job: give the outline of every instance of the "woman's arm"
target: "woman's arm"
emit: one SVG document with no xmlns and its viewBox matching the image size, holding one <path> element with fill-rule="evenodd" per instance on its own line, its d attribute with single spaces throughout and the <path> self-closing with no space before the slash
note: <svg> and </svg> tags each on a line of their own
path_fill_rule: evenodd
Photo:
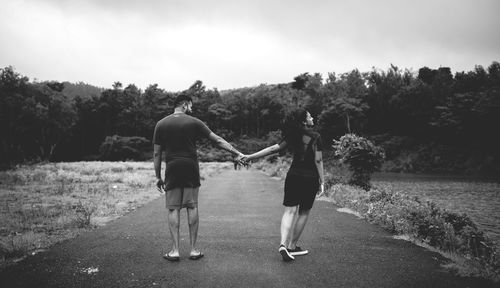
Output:
<svg viewBox="0 0 500 288">
<path fill-rule="evenodd" d="M 320 193 L 323 193 L 324 187 L 324 172 L 322 156 L 322 151 L 316 151 L 315 154 L 315 162 L 318 172 L 320 184 L 321 185 L 320 189 Z"/>
<path fill-rule="evenodd" d="M 252 154 L 245 157 L 247 161 L 251 161 L 276 153 L 286 148 L 287 145 L 285 141 L 284 141 L 279 144 L 276 144 L 263 149 L 257 152 Z"/>
</svg>

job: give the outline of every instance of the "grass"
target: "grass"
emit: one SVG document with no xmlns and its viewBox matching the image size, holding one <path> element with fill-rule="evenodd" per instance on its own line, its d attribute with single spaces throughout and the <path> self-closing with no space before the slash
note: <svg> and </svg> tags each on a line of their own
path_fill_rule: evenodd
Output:
<svg viewBox="0 0 500 288">
<path fill-rule="evenodd" d="M 35 253 L 63 240 L 75 237 L 79 232 L 101 226 L 161 196 L 155 188 L 155 175 L 152 162 L 75 162 L 73 163 L 51 163 L 22 166 L 12 170 L 0 172 L 0 267 L 17 261 L 30 253 Z M 200 163 L 200 171 L 202 180 L 231 167 L 231 163 Z"/>
<path fill-rule="evenodd" d="M 349 173 L 329 162 L 325 167 L 325 174 L 326 189 L 325 193 L 320 199 L 332 202 L 341 207 L 351 209 L 353 213 L 371 222 L 381 226 L 402 239 L 406 239 L 440 253 L 452 261 L 444 266 L 463 275 L 480 277 L 500 282 L 500 261 L 499 248 L 471 219 L 468 215 L 451 212 L 443 208 L 434 202 L 421 200 L 418 196 L 405 194 L 389 185 L 378 185 L 369 191 L 346 184 Z M 253 166 L 271 176 L 284 178 L 289 167 L 290 159 L 286 157 L 275 159 L 265 160 L 255 163 Z"/>
</svg>

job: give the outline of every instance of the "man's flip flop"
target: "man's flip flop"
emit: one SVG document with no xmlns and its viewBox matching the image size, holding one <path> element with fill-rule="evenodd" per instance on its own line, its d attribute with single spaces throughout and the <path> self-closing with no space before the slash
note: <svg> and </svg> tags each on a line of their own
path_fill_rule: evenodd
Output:
<svg viewBox="0 0 500 288">
<path fill-rule="evenodd" d="M 204 255 L 204 254 L 200 252 L 199 254 L 195 255 L 193 255 L 189 256 L 189 259 L 192 260 L 197 260 L 203 257 Z"/>
<path fill-rule="evenodd" d="M 178 256 L 170 256 L 169 253 L 166 254 L 162 257 L 168 260 L 173 262 L 181 260 L 180 259 L 180 257 Z"/>
</svg>

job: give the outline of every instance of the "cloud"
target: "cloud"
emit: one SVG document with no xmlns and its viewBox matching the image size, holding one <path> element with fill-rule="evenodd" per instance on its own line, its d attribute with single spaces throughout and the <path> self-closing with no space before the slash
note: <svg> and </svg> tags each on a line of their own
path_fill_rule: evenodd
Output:
<svg viewBox="0 0 500 288">
<path fill-rule="evenodd" d="M 493 0 L 461 1 L 443 0 L 404 1 L 392 0 L 366 1 L 301 1 L 295 0 L 261 1 L 222 0 L 216 1 L 194 1 L 150 0 L 146 1 L 100 0 L 75 1 L 59 0 L 7 1 L 0 13 L 0 66 L 13 65 L 28 76 L 46 80 L 84 81 L 92 84 L 109 87 L 113 82 L 134 83 L 143 88 L 149 84 L 157 83 L 167 90 L 185 89 L 199 78 L 208 86 L 222 89 L 256 85 L 263 83 L 279 83 L 292 81 L 293 77 L 304 72 L 336 73 L 346 72 L 355 68 L 365 71 L 373 66 L 384 69 L 392 63 L 402 68 L 449 66 L 457 70 L 471 69 L 476 64 L 487 65 L 500 58 L 500 38 L 495 36 L 500 27 L 500 18 L 495 15 L 500 3 Z"/>
</svg>

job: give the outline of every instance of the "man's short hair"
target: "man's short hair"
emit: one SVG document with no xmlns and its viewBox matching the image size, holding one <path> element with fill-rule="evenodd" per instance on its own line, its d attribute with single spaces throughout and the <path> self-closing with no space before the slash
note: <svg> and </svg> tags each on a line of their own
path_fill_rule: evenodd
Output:
<svg viewBox="0 0 500 288">
<path fill-rule="evenodd" d="M 174 103 L 174 107 L 176 107 L 176 108 L 182 105 L 183 103 L 188 102 L 192 102 L 192 98 L 186 94 L 185 93 L 181 93 L 175 98 Z"/>
</svg>

